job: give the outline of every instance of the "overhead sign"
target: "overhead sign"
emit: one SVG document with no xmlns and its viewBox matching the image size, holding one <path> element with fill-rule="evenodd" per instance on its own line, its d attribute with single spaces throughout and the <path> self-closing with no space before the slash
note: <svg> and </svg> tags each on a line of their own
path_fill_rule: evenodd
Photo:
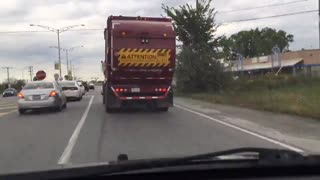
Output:
<svg viewBox="0 0 320 180">
<path fill-rule="evenodd" d="M 119 61 L 118 66 L 123 67 L 165 67 L 169 65 L 170 63 L 170 56 L 171 50 L 165 49 L 129 49 L 123 48 L 117 53 L 118 55 L 118 59 Z"/>
<path fill-rule="evenodd" d="M 43 80 L 46 78 L 46 74 L 45 71 L 41 70 L 37 72 L 36 75 L 37 80 Z"/>
</svg>

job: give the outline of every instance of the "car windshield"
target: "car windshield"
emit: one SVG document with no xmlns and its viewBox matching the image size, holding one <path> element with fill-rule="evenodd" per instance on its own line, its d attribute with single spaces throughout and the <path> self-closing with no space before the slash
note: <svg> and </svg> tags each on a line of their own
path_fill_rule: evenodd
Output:
<svg viewBox="0 0 320 180">
<path fill-rule="evenodd" d="M 60 82 L 61 86 L 66 87 L 75 87 L 76 86 L 75 82 L 61 82 L 61 84 Z"/>
<path fill-rule="evenodd" d="M 45 170 L 113 161 L 121 154 L 127 154 L 130 160 L 180 157 L 245 147 L 284 149 L 306 154 L 320 154 L 320 53 L 319 0 L 145 0 L 12 0 L 2 0 L 0 6 L 0 174 Z"/>
<path fill-rule="evenodd" d="M 43 82 L 39 83 L 30 83 L 26 85 L 23 89 L 26 90 L 41 89 L 52 89 L 54 88 L 53 83 L 46 82 Z"/>
</svg>

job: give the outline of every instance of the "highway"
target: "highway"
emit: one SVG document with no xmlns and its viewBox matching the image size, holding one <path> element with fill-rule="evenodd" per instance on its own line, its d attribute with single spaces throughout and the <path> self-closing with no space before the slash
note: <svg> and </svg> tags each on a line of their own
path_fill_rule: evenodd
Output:
<svg viewBox="0 0 320 180">
<path fill-rule="evenodd" d="M 127 153 L 130 159 L 139 159 L 183 156 L 242 147 L 257 147 L 286 148 L 285 145 L 259 135 L 231 125 L 222 123 L 210 116 L 185 108 L 184 104 L 176 101 L 176 106 L 170 109 L 168 113 L 138 110 L 134 111 L 126 111 L 109 114 L 105 113 L 100 92 L 99 90 L 87 92 L 82 101 L 69 102 L 68 107 L 61 112 L 54 112 L 48 111 L 34 112 L 20 116 L 16 110 L 16 98 L 0 98 L 0 173 L 42 170 L 61 167 L 61 165 L 77 165 L 115 160 L 120 153 Z"/>
</svg>

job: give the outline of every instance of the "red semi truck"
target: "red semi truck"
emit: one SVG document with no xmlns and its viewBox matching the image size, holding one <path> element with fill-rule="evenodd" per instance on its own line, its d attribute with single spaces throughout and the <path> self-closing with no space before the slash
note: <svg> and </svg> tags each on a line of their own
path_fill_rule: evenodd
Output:
<svg viewBox="0 0 320 180">
<path fill-rule="evenodd" d="M 107 21 L 107 27 L 104 32 L 105 42 L 105 60 L 102 65 L 105 77 L 103 89 L 103 100 L 106 112 L 112 112 L 113 110 L 132 105 L 148 105 L 160 111 L 168 111 L 169 107 L 173 106 L 173 90 L 171 86 L 175 69 L 176 47 L 176 34 L 173 27 L 172 20 L 168 18 L 140 17 L 110 16 Z"/>
</svg>

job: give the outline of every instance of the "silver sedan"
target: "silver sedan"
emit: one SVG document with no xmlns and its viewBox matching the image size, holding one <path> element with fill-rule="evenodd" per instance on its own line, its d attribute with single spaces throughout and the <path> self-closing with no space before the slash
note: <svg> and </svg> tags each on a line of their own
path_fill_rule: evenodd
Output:
<svg viewBox="0 0 320 180">
<path fill-rule="evenodd" d="M 22 114 L 26 112 L 27 110 L 31 109 L 37 109 L 50 108 L 54 109 L 58 111 L 61 111 L 62 109 L 67 107 L 67 101 L 65 96 L 59 84 L 54 81 L 51 82 L 47 81 L 34 81 L 36 82 L 31 82 L 26 85 L 21 91 L 18 95 L 18 105 L 19 113 Z"/>
</svg>

